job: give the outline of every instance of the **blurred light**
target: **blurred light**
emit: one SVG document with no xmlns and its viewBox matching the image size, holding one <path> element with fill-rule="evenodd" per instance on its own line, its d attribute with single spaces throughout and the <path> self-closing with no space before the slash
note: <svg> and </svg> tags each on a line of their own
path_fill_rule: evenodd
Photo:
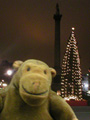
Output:
<svg viewBox="0 0 90 120">
<path fill-rule="evenodd" d="M 8 85 L 5 83 L 3 83 L 3 87 L 6 87 Z"/>
<path fill-rule="evenodd" d="M 88 86 L 89 85 L 85 83 L 84 85 L 87 89 Z"/>
<path fill-rule="evenodd" d="M 0 87 L 2 84 L 2 82 L 0 82 Z"/>
<path fill-rule="evenodd" d="M 90 72 L 90 68 L 89 67 L 88 72 Z"/>
<path fill-rule="evenodd" d="M 57 95 L 61 95 L 61 93 L 59 89 L 57 92 Z"/>
<path fill-rule="evenodd" d="M 1 81 L 4 82 L 4 80 Z"/>
<path fill-rule="evenodd" d="M 72 30 L 75 30 L 74 26 L 73 28 L 72 26 Z"/>
<path fill-rule="evenodd" d="M 90 94 L 90 90 L 86 93 Z"/>
<path fill-rule="evenodd" d="M 70 99 L 68 97 L 64 97 L 65 100 L 69 101 Z"/>
<path fill-rule="evenodd" d="M 86 75 L 89 76 L 89 74 Z"/>
<path fill-rule="evenodd" d="M 7 70 L 6 74 L 7 72 L 7 75 L 11 76 L 13 72 L 12 70 Z"/>
</svg>

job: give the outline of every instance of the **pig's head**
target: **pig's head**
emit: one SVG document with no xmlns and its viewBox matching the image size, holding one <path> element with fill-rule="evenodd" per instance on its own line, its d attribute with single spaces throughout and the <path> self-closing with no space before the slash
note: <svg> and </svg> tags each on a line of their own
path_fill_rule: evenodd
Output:
<svg viewBox="0 0 90 120">
<path fill-rule="evenodd" d="M 43 104 L 47 99 L 51 88 L 52 76 L 53 78 L 56 74 L 56 71 L 52 68 L 51 68 L 46 64 L 44 62 L 37 60 L 31 59 L 24 62 L 18 61 L 16 61 L 14 62 L 13 66 L 18 69 L 15 75 L 14 76 L 12 82 L 13 80 L 13 84 L 17 89 L 18 87 L 19 93 L 24 102 L 32 106 L 37 106 Z"/>
</svg>

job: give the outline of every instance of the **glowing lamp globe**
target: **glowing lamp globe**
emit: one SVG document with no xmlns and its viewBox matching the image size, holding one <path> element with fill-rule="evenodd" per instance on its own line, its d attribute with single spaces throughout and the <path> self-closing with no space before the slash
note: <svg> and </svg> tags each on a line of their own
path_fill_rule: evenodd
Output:
<svg viewBox="0 0 90 120">
<path fill-rule="evenodd" d="M 88 84 L 86 83 L 84 84 L 85 88 L 88 88 Z"/>
<path fill-rule="evenodd" d="M 7 75 L 11 76 L 13 72 L 12 70 L 7 70 L 6 74 L 7 72 Z"/>
<path fill-rule="evenodd" d="M 73 26 L 72 28 L 73 32 L 75 29 Z"/>
</svg>

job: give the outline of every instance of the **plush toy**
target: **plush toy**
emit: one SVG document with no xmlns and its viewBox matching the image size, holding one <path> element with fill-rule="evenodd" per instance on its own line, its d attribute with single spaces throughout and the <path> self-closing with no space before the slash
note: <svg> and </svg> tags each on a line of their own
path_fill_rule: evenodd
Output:
<svg viewBox="0 0 90 120">
<path fill-rule="evenodd" d="M 74 113 L 70 106 L 59 96 L 55 95 L 57 94 L 51 90 L 51 86 L 52 78 L 53 77 L 56 75 L 56 71 L 52 68 L 51 69 L 48 65 L 41 61 L 31 59 L 24 62 L 18 61 L 14 62 L 13 66 L 18 69 L 17 70 L 17 71 L 13 77 L 10 84 L 9 85 L 5 90 L 0 92 L 0 120 L 77 120 L 77 118 Z"/>
</svg>

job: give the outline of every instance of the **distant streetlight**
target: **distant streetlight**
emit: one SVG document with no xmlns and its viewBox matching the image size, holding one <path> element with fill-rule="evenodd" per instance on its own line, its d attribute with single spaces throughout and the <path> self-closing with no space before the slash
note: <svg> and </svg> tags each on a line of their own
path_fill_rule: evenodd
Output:
<svg viewBox="0 0 90 120">
<path fill-rule="evenodd" d="M 72 28 L 73 32 L 75 29 L 73 26 Z"/>
<path fill-rule="evenodd" d="M 84 84 L 85 88 L 88 88 L 89 85 L 86 83 Z"/>
<path fill-rule="evenodd" d="M 6 73 L 9 77 L 10 76 L 13 74 L 13 71 L 9 69 L 9 71 L 8 69 Z"/>
</svg>

